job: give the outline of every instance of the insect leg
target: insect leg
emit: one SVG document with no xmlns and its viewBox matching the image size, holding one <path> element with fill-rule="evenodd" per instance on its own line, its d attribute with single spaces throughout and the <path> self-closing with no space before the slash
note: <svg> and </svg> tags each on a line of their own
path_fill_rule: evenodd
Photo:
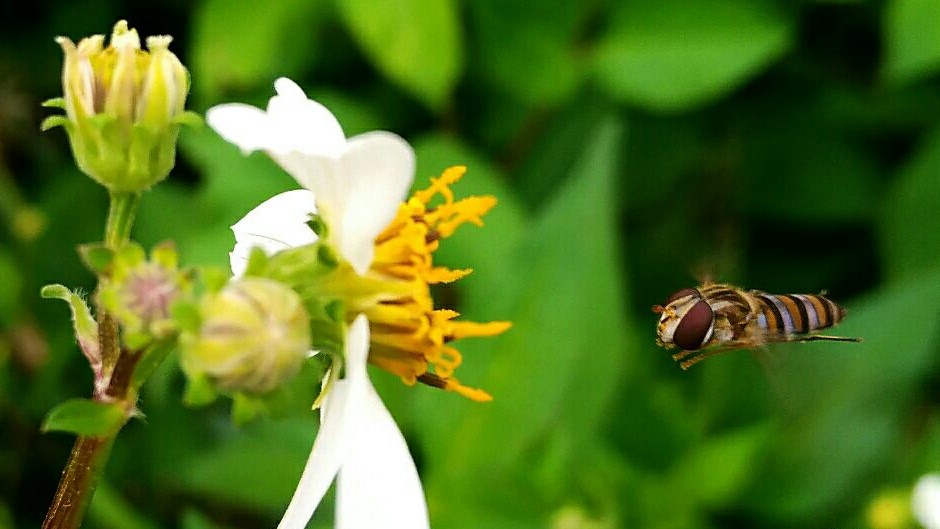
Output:
<svg viewBox="0 0 940 529">
<path fill-rule="evenodd" d="M 691 351 L 683 350 L 679 352 L 672 354 L 672 358 L 675 362 L 683 359 L 691 355 L 697 354 L 699 351 Z"/>
<path fill-rule="evenodd" d="M 708 358 L 728 351 L 752 348 L 756 347 L 761 344 L 754 340 L 747 340 L 743 339 L 728 343 L 725 346 L 706 350 L 700 352 L 695 356 L 680 363 L 680 367 L 684 370 L 688 370 L 692 366 Z M 683 358 L 689 355 L 684 355 Z M 682 360 L 680 358 L 676 360 Z M 673 356 L 678 356 L 678 354 Z"/>
<path fill-rule="evenodd" d="M 850 342 L 858 343 L 863 341 L 861 338 L 853 337 L 829 336 L 825 335 L 808 335 L 795 337 L 791 341 L 805 342 L 814 341 L 827 341 Z"/>
</svg>

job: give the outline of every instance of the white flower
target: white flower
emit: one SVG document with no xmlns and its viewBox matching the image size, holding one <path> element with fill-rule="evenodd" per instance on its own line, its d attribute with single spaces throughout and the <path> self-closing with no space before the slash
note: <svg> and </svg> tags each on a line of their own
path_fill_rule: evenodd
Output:
<svg viewBox="0 0 940 529">
<path fill-rule="evenodd" d="M 940 529 L 940 474 L 928 474 L 921 477 L 916 484 L 912 493 L 911 508 L 914 515 L 918 522 L 926 529 Z"/>
<path fill-rule="evenodd" d="M 301 89 L 289 79 L 281 78 L 275 82 L 276 95 L 270 99 L 266 112 L 252 106 L 235 103 L 216 106 L 207 111 L 206 120 L 222 137 L 238 146 L 245 152 L 264 150 L 304 188 L 313 192 L 317 207 L 329 226 L 331 241 L 360 275 L 368 269 L 374 253 L 374 239 L 390 222 L 412 183 L 415 165 L 414 153 L 410 145 L 397 135 L 382 131 L 369 132 L 346 139 L 338 122 L 324 106 L 307 98 Z M 312 200 L 308 209 L 279 203 L 283 216 L 271 216 L 261 222 L 289 222 L 297 229 L 296 221 L 313 210 Z M 309 243 L 314 239 L 296 242 L 292 239 L 284 241 L 292 245 Z M 290 198 L 299 202 L 305 200 L 298 195 Z M 264 235 L 282 235 L 279 230 Z M 283 234 L 294 237 L 296 231 Z"/>
<path fill-rule="evenodd" d="M 307 98 L 295 83 L 282 77 L 275 82 L 276 96 L 271 98 L 266 112 L 248 105 L 228 104 L 209 109 L 205 120 L 222 136 L 246 152 L 263 149 L 305 189 L 282 193 L 261 204 L 233 226 L 237 243 L 232 253 L 233 272 L 240 273 L 251 247 L 258 246 L 268 253 L 313 242 L 317 238 L 305 223 L 316 210 L 327 222 L 329 240 L 360 275 L 369 269 L 373 257 L 375 237 L 392 221 L 412 182 L 414 170 L 414 151 L 402 138 L 387 132 L 371 132 L 346 139 L 337 121 L 325 107 Z M 326 396 L 321 412 L 321 427 L 295 494 L 278 529 L 304 529 L 333 480 L 338 475 L 336 528 L 390 528 L 417 529 L 429 527 L 426 503 L 416 468 L 400 431 L 370 382 L 366 369 L 369 339 L 368 319 L 359 315 L 349 329 L 346 345 L 345 379 L 337 381 Z"/>
</svg>

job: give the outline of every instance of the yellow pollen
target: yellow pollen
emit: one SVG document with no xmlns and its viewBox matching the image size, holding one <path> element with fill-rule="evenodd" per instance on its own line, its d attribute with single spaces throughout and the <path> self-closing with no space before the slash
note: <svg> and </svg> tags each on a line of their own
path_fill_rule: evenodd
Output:
<svg viewBox="0 0 940 529">
<path fill-rule="evenodd" d="M 465 166 L 447 168 L 439 178 L 431 178 L 431 186 L 417 192 L 406 202 L 400 205 L 397 216 L 375 240 L 375 254 L 370 273 L 384 280 L 406 285 L 394 291 L 408 293 L 381 297 L 380 301 L 365 309 L 371 328 L 370 362 L 399 376 L 407 384 L 422 383 L 459 394 L 472 400 L 487 401 L 493 398 L 485 391 L 465 386 L 452 376 L 462 361 L 462 354 L 449 343 L 462 338 L 492 336 L 502 333 L 512 325 L 508 322 L 480 323 L 454 320 L 460 315 L 452 310 L 434 308 L 429 285 L 453 282 L 471 273 L 471 268 L 456 270 L 433 265 L 433 254 L 439 247 L 442 240 L 451 236 L 464 223 L 483 226 L 482 218 L 497 202 L 492 196 L 476 196 L 456 200 L 450 187 L 466 173 Z"/>
</svg>

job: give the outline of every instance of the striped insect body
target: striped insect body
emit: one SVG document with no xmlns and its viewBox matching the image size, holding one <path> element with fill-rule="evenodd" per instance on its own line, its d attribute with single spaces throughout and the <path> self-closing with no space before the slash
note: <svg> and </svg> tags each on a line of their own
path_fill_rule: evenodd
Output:
<svg viewBox="0 0 940 529">
<path fill-rule="evenodd" d="M 828 341 L 859 342 L 858 338 L 820 335 L 814 333 L 834 326 L 841 322 L 845 314 L 845 309 L 822 294 L 771 294 L 755 290 L 745 290 L 726 284 L 706 283 L 698 287 L 683 289 L 669 296 L 664 305 L 653 306 L 653 311 L 661 314 L 657 330 L 657 342 L 661 347 L 682 349 L 672 356 L 684 370 L 707 358 L 726 351 L 759 347 L 768 343 L 787 342 Z"/>
</svg>

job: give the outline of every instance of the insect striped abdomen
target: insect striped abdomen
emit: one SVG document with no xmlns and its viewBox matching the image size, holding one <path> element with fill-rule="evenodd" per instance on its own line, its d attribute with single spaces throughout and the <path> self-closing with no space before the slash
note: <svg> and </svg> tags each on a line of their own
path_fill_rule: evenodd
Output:
<svg viewBox="0 0 940 529">
<path fill-rule="evenodd" d="M 785 334 L 804 334 L 834 326 L 840 322 L 844 314 L 844 309 L 830 300 L 820 295 L 804 294 L 781 295 L 765 294 L 761 293 L 756 296 L 760 303 L 763 317 L 758 320 L 761 327 L 771 332 L 777 332 Z"/>
</svg>

